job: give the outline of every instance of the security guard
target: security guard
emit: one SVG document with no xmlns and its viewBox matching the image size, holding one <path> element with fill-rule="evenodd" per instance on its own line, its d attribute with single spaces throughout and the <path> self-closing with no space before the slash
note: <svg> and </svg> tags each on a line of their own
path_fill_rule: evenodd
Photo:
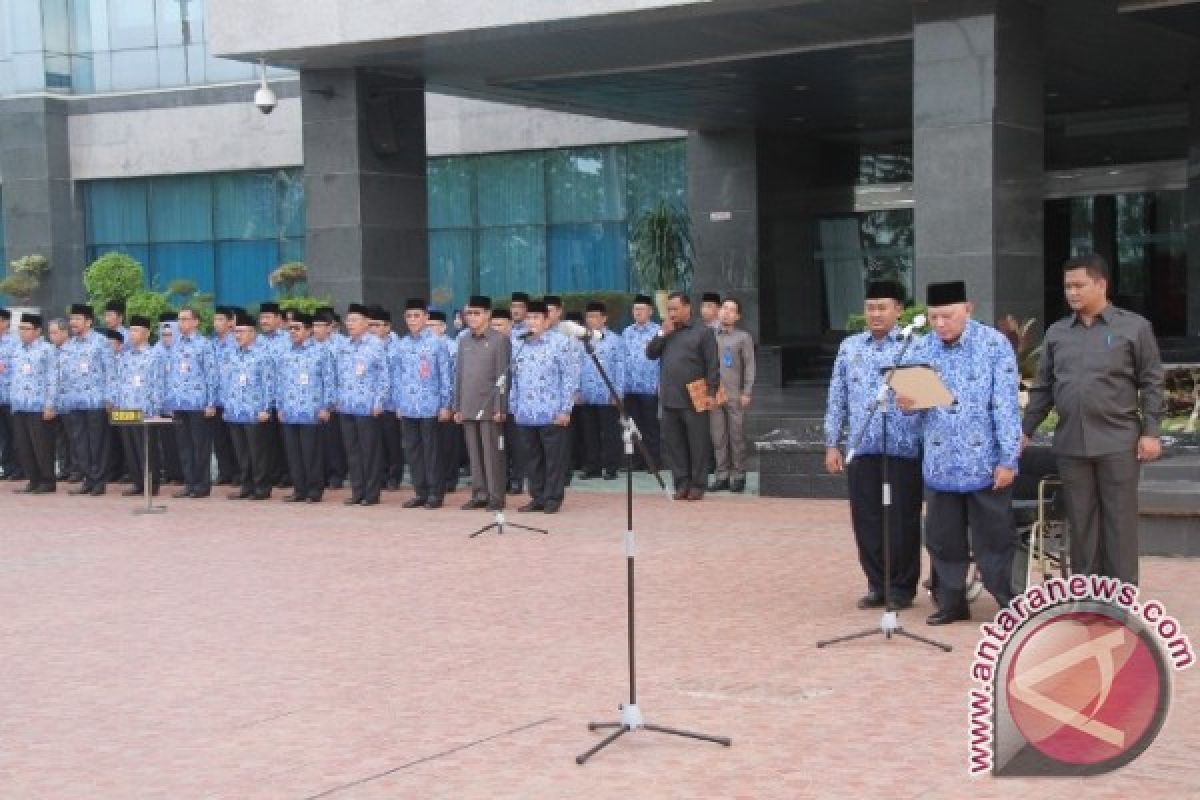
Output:
<svg viewBox="0 0 1200 800">
<path fill-rule="evenodd" d="M 147 317 L 135 315 L 131 317 L 126 349 L 116 361 L 115 378 L 110 384 L 110 405 L 115 409 L 141 411 L 146 417 L 162 413 L 165 400 L 166 367 L 162 350 L 152 347 L 149 342 L 152 323 Z M 118 427 L 132 486 L 121 493 L 125 496 L 135 496 L 143 493 L 147 478 L 151 481 L 152 493 L 157 494 L 159 490 L 159 462 L 157 448 L 154 443 L 157 426 L 123 425 Z M 149 454 L 149 475 L 144 474 L 146 467 L 146 435 L 151 435 Z"/>
<path fill-rule="evenodd" d="M 29 483 L 15 492 L 28 494 L 45 494 L 56 492 L 54 428 L 52 424 L 58 413 L 60 379 L 58 357 L 54 346 L 41 338 L 42 316 L 35 314 L 23 314 L 18 327 L 20 345 L 13 353 L 11 363 L 12 370 L 10 397 L 16 453 Z"/>
<path fill-rule="evenodd" d="M 313 322 L 311 315 L 295 311 L 287 325 L 290 344 L 276 359 L 277 414 L 281 423 L 285 450 L 293 490 L 283 498 L 287 502 L 320 502 L 325 488 L 321 430 L 329 423 L 336 392 L 333 358 L 328 349 L 316 345 L 311 338 Z"/>
<path fill-rule="evenodd" d="M 106 338 L 93 328 L 94 314 L 88 304 L 75 304 L 71 307 L 68 323 L 71 336 L 62 347 L 63 371 L 63 404 L 68 438 L 74 454 L 74 459 L 84 475 L 80 487 L 70 490 L 68 494 L 100 496 L 105 493 L 106 450 L 108 421 L 106 407 L 108 372 L 111 368 L 112 354 Z"/>
<path fill-rule="evenodd" d="M 246 314 L 238 314 L 235 319 L 235 335 L 239 346 L 225 363 L 221 385 L 224 390 L 223 405 L 239 463 L 242 480 L 239 490 L 228 495 L 229 499 L 265 500 L 270 497 L 273 483 L 271 473 L 273 458 L 270 448 L 270 424 L 275 401 L 274 388 L 276 370 L 274 348 L 256 345 L 257 333 L 253 318 Z"/>
<path fill-rule="evenodd" d="M 440 464 L 438 445 L 438 423 L 451 420 L 451 377 L 449 356 L 443 341 L 427 328 L 428 314 L 424 298 L 408 298 L 403 316 L 408 333 L 396 342 L 391 375 L 391 392 L 396 415 L 401 424 L 404 446 L 412 477 L 414 496 L 402 504 L 404 508 L 425 507 L 431 509 L 441 508 L 444 501 L 445 482 Z"/>
<path fill-rule="evenodd" d="M 607 480 L 617 479 L 621 452 L 621 435 L 618 409 L 590 355 L 585 355 L 581 372 L 579 414 L 583 445 L 582 451 L 583 471 L 580 477 L 585 479 L 603 476 Z M 586 327 L 595 335 L 590 343 L 619 397 L 623 397 L 625 389 L 626 364 L 624 341 L 607 327 L 607 307 L 602 301 L 589 301 L 585 308 Z"/>
</svg>

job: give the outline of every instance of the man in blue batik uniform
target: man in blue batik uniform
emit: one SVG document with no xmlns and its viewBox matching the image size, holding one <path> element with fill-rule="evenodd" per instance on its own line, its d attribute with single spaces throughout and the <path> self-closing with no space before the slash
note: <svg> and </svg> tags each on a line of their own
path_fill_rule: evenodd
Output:
<svg viewBox="0 0 1200 800">
<path fill-rule="evenodd" d="M 316 345 L 311 338 L 313 319 L 309 314 L 295 312 L 287 325 L 291 345 L 277 356 L 277 413 L 282 426 L 284 445 L 293 491 L 283 499 L 287 502 L 321 502 L 325 483 L 320 429 L 329 424 L 331 410 L 335 399 L 335 379 L 332 356 L 327 348 Z"/>
<path fill-rule="evenodd" d="M 107 302 L 105 308 L 104 315 L 105 327 L 120 334 L 121 340 L 123 345 L 123 349 L 127 349 L 129 337 L 129 330 L 124 323 L 126 310 L 124 302 L 117 300 Z"/>
<path fill-rule="evenodd" d="M 107 460 L 108 425 L 106 407 L 108 372 L 111 368 L 112 354 L 107 339 L 93 328 L 93 310 L 88 304 L 73 304 L 67 321 L 71 336 L 62 347 L 63 404 L 67 434 L 76 462 L 84 475 L 80 487 L 71 490 L 68 494 L 100 496 L 105 493 L 105 471 Z"/>
<path fill-rule="evenodd" d="M 547 329 L 547 308 L 544 302 L 534 301 L 529 304 L 527 320 L 531 336 L 526 340 L 522 351 L 512 364 L 513 385 L 509 400 L 510 412 L 516 421 L 528 470 L 531 500 L 517 509 L 521 512 L 543 511 L 550 514 L 559 511 L 563 502 L 565 469 L 562 462 L 565 456 L 565 442 L 574 398 L 578 385 L 574 377 L 574 362 L 567 351 L 568 341 L 564 336 L 551 334 Z"/>
<path fill-rule="evenodd" d="M 328 488 L 339 489 L 343 486 L 348 470 L 340 423 L 336 411 L 332 411 L 331 416 L 327 424 L 319 426 L 321 441 L 325 484 Z M 336 328 L 336 317 L 333 307 L 323 306 L 317 309 L 313 318 L 313 343 L 328 353 L 332 361 L 339 345 L 345 338 Z"/>
<path fill-rule="evenodd" d="M 831 473 L 847 472 L 852 521 L 861 566 L 867 581 L 867 592 L 856 604 L 862 609 L 882 607 L 886 602 L 894 610 L 911 606 L 920 574 L 922 487 L 920 453 L 920 419 L 914 415 L 898 414 L 890 397 L 886 411 L 872 413 L 888 367 L 894 367 L 904 343 L 897 328 L 906 295 L 903 287 L 892 280 L 870 283 L 864 305 L 868 331 L 847 337 L 840 345 L 831 378 L 825 420 L 826 469 Z M 891 569 L 890 574 L 891 598 L 884 595 L 882 464 L 885 451 L 889 458 L 889 482 L 892 488 L 891 516 L 889 520 Z M 845 464 L 840 444 L 857 448 L 850 464 Z M 886 452 L 883 440 L 883 424 L 887 425 Z"/>
<path fill-rule="evenodd" d="M 127 348 L 115 362 L 114 378 L 110 383 L 110 405 L 115 409 L 140 411 L 147 417 L 162 413 L 165 401 L 166 367 L 163 350 L 150 346 L 149 339 L 152 323 L 148 318 L 136 315 L 131 318 L 127 341 Z M 118 427 L 132 486 L 121 493 L 125 496 L 135 496 L 143 493 L 147 478 L 151 481 L 152 493 L 157 494 L 160 487 L 158 449 L 154 443 L 156 426 L 124 425 Z M 151 435 L 148 476 L 146 474 L 146 435 Z"/>
<path fill-rule="evenodd" d="M 214 454 L 217 462 L 217 473 L 216 484 L 221 485 L 240 484 L 240 478 L 237 474 L 237 459 L 228 427 L 223 418 L 223 411 L 218 405 L 216 414 L 211 421 Z M 237 346 L 233 326 L 236 309 L 228 306 L 217 306 L 213 316 L 213 332 L 211 342 L 218 378 L 221 373 L 223 363 Z M 219 404 L 221 393 L 218 385 L 217 398 Z"/>
<path fill-rule="evenodd" d="M 602 476 L 607 480 L 616 480 L 622 449 L 618 409 L 591 357 L 586 352 L 581 371 L 579 416 L 582 430 L 583 450 L 582 457 L 584 470 L 580 478 L 593 478 Z M 585 308 L 585 320 L 588 330 L 600 336 L 590 341 L 596 355 L 620 397 L 624 395 L 626 366 L 624 341 L 607 327 L 607 307 L 602 301 L 590 301 Z"/>
<path fill-rule="evenodd" d="M 24 314 L 19 323 L 20 344 L 13 353 L 11 364 L 12 372 L 9 397 L 12 411 L 14 442 L 17 455 L 28 481 L 25 487 L 13 491 L 29 494 L 43 494 L 56 492 L 54 421 L 59 410 L 60 386 L 59 356 L 54 345 L 41 338 L 42 316 L 34 314 Z"/>
<path fill-rule="evenodd" d="M 657 333 L 660 327 L 653 319 L 653 299 L 641 293 L 635 297 L 632 307 L 633 323 L 624 330 L 622 337 L 625 346 L 626 372 L 624 400 L 627 412 L 637 426 L 641 434 L 645 448 L 657 466 L 661 466 L 660 441 L 658 411 L 658 391 L 659 365 L 646 357 L 646 348 L 649 342 Z M 639 450 L 635 449 L 634 460 L 636 469 L 648 468 Z"/>
<path fill-rule="evenodd" d="M 5 480 L 17 480 L 20 473 L 14 445 L 11 414 L 10 397 L 12 358 L 20 343 L 18 336 L 11 331 L 11 312 L 5 308 L 0 308 L 0 466 Z"/>
<path fill-rule="evenodd" d="M 390 388 L 386 353 L 379 337 L 368 332 L 368 309 L 360 304 L 350 304 L 345 319 L 348 336 L 334 349 L 337 394 L 336 405 L 347 455 L 352 495 L 343 502 L 348 505 L 378 505 L 383 473 L 380 420 Z"/>
<path fill-rule="evenodd" d="M 438 443 L 438 422 L 451 420 L 451 374 L 449 357 L 444 342 L 426 327 L 428 316 L 425 300 L 411 297 L 406 302 L 404 317 L 407 333 L 396 342 L 391 372 L 391 392 L 396 415 L 401 423 L 404 449 L 407 454 L 415 494 L 402 505 L 406 508 L 425 507 L 435 510 L 443 505 L 445 484 L 439 460 Z"/>
<path fill-rule="evenodd" d="M 253 318 L 240 312 L 235 319 L 235 334 L 238 346 L 225 363 L 220 384 L 224 392 L 222 403 L 237 456 L 242 480 L 239 491 L 229 494 L 229 499 L 267 500 L 270 496 L 273 484 L 271 470 L 273 462 L 269 429 L 274 403 L 275 357 L 272 348 L 256 344 L 257 333 Z"/>
<path fill-rule="evenodd" d="M 172 348 L 167 353 L 166 368 L 165 409 L 174 419 L 173 427 L 184 478 L 184 487 L 173 494 L 175 498 L 207 498 L 211 491 L 211 467 L 213 443 L 212 421 L 216 414 L 219 374 L 212 343 L 198 332 L 199 317 L 195 309 L 185 308 L 178 312 L 178 334 Z"/>
<path fill-rule="evenodd" d="M 465 464 L 465 440 L 462 426 L 454 422 L 452 414 L 449 419 L 438 422 L 438 452 L 443 484 L 445 493 L 455 492 L 458 488 L 460 468 Z M 450 409 L 455 405 L 454 389 L 458 349 L 458 341 L 456 337 L 446 335 L 447 322 L 445 312 L 434 309 L 429 313 L 429 328 L 446 346 L 451 379 L 450 384 Z"/>
<path fill-rule="evenodd" d="M 972 552 L 987 588 L 1003 608 L 1012 600 L 1011 570 L 1015 539 L 1015 525 L 1011 507 L 1013 482 L 1016 475 L 1021 433 L 1018 399 L 1019 378 L 1014 352 L 1006 336 L 969 318 L 972 310 L 962 280 L 928 286 L 927 301 L 933 334 L 924 338 L 910 360 L 914 363 L 927 363 L 935 369 L 955 399 L 952 405 L 924 410 L 923 475 L 926 492 L 926 540 L 936 580 L 937 611 L 926 620 L 933 626 L 971 618 L 964 585 Z M 911 398 L 897 397 L 900 407 L 911 406 Z"/>
<path fill-rule="evenodd" d="M 403 479 L 405 463 L 405 455 L 401 425 L 396 415 L 392 396 L 389 392 L 384 401 L 384 411 L 379 420 L 383 445 L 382 452 L 383 488 L 390 491 L 398 489 Z M 399 338 L 392 329 L 392 316 L 389 310 L 378 305 L 369 306 L 369 331 L 379 339 L 388 364 L 388 375 L 392 375 L 392 365 L 396 357 L 396 348 Z"/>
</svg>

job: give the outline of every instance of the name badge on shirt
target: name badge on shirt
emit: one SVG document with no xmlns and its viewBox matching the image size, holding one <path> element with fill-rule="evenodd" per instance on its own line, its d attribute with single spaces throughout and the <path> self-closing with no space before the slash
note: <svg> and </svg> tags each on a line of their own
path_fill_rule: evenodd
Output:
<svg viewBox="0 0 1200 800">
<path fill-rule="evenodd" d="M 190 363 L 186 360 L 181 360 L 179 367 L 179 371 L 182 373 L 188 373 L 190 370 Z"/>
<path fill-rule="evenodd" d="M 134 387 L 141 387 L 143 382 L 141 375 L 133 375 L 133 383 Z"/>
<path fill-rule="evenodd" d="M 361 376 L 365 375 L 366 370 L 366 366 L 364 362 L 360 361 L 356 363 L 355 372 L 356 376 L 362 377 Z"/>
<path fill-rule="evenodd" d="M 32 373 L 32 366 L 27 363 L 22 365 L 22 374 L 28 375 Z"/>
<path fill-rule="evenodd" d="M 238 379 L 239 385 L 244 386 L 248 385 L 248 375 L 245 373 L 240 373 Z"/>
<path fill-rule="evenodd" d="M 301 373 L 298 380 L 299 384 L 306 387 L 309 383 L 309 378 L 307 373 Z"/>
<path fill-rule="evenodd" d="M 419 372 L 420 376 L 423 380 L 430 378 L 432 372 L 431 367 L 427 358 L 422 358 L 420 362 Z"/>
<path fill-rule="evenodd" d="M 734 361 L 732 352 L 730 350 L 726 350 L 723 355 L 723 363 L 726 368 L 732 368 L 734 365 Z"/>
<path fill-rule="evenodd" d="M 79 369 L 81 374 L 88 374 L 90 369 L 90 364 L 86 361 L 81 361 L 79 364 Z"/>
</svg>

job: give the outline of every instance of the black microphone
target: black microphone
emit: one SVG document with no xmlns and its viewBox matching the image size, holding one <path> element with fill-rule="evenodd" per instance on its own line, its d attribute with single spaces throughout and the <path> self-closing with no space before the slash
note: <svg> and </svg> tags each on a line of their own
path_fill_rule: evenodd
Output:
<svg viewBox="0 0 1200 800">
<path fill-rule="evenodd" d="M 535 332 L 528 330 L 518 335 L 518 340 L 527 340 L 533 336 Z"/>
</svg>

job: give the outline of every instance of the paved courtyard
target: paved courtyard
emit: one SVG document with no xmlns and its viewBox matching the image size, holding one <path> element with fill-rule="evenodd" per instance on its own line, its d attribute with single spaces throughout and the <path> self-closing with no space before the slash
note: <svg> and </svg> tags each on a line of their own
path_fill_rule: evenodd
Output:
<svg viewBox="0 0 1200 800">
<path fill-rule="evenodd" d="M 649 722 L 732 736 L 732 748 L 643 732 L 627 736 L 580 768 L 573 758 L 599 739 L 584 723 L 613 718 L 626 693 L 624 501 L 612 491 L 569 491 L 564 514 L 536 517 L 552 534 L 465 535 L 490 519 L 481 512 L 400 510 L 408 492 L 389 493 L 380 507 L 345 509 L 336 491 L 320 506 L 171 499 L 165 516 L 132 516 L 129 498 L 19 497 L 0 486 L 0 642 L 0 797 L 22 800 L 161 798 L 335 798 L 968 798 L 1200 798 L 1200 681 L 1195 670 L 1177 675 L 1173 707 L 1160 739 L 1139 760 L 1113 775 L 1087 780 L 968 780 L 966 773 L 966 695 L 976 627 L 962 624 L 933 632 L 956 647 L 952 654 L 881 636 L 818 651 L 815 640 L 876 624 L 879 615 L 852 609 L 862 589 L 844 503 L 715 496 L 700 504 L 672 503 L 655 493 L 638 495 L 639 700 Z M 1158 598 L 1200 641 L 1200 562 L 1151 558 L 1144 563 L 1144 595 Z M 922 595 L 903 621 L 922 634 L 930 602 Z M 979 600 L 976 617 L 994 614 L 991 600 Z"/>
</svg>

